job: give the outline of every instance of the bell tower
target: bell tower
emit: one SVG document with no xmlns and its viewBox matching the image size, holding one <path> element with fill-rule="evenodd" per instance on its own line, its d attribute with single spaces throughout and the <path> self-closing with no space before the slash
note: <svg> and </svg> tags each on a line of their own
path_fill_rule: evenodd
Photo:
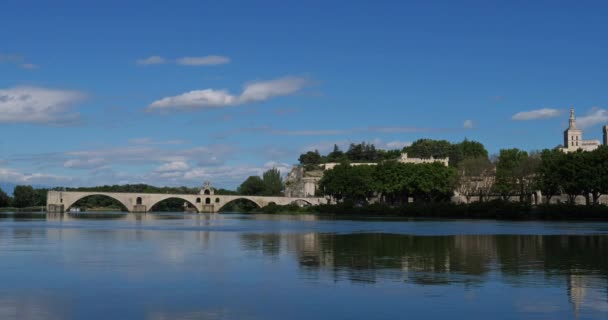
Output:
<svg viewBox="0 0 608 320">
<path fill-rule="evenodd" d="M 603 126 L 603 144 L 604 146 L 608 146 L 608 125 L 604 125 L 606 126 Z"/>
<path fill-rule="evenodd" d="M 576 150 L 582 147 L 582 130 L 576 129 L 576 122 L 575 117 L 574 110 L 572 107 L 570 110 L 569 127 L 564 132 L 564 148 L 572 150 Z"/>
</svg>

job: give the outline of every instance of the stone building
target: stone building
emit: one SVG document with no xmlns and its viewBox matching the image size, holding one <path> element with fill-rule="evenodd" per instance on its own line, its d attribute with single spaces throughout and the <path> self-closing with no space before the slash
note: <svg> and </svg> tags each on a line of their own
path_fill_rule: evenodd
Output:
<svg viewBox="0 0 608 320">
<path fill-rule="evenodd" d="M 318 188 L 319 182 L 323 176 L 324 171 L 332 169 L 340 163 L 326 163 L 320 165 L 320 170 L 307 171 L 301 166 L 295 166 L 288 175 L 285 181 L 285 196 L 290 197 L 314 197 Z M 409 163 L 418 164 L 439 162 L 448 167 L 449 158 L 409 158 L 407 153 L 402 153 L 400 158 L 397 161 L 401 163 Z M 356 166 L 367 165 L 374 166 L 378 163 L 350 163 L 351 166 Z"/>
<path fill-rule="evenodd" d="M 449 157 L 443 158 L 435 158 L 432 156 L 429 158 L 409 158 L 407 154 L 408 153 L 402 153 L 400 158 L 398 161 L 402 163 L 411 163 L 416 164 L 429 163 L 433 163 L 437 162 L 441 163 L 445 166 L 447 167 L 449 163 Z"/>
<path fill-rule="evenodd" d="M 576 122 L 574 112 L 574 108 L 570 110 L 569 126 L 564 132 L 564 142 L 563 146 L 560 150 L 564 152 L 575 152 L 580 149 L 584 151 L 592 151 L 596 149 L 600 146 L 600 140 L 583 140 L 582 130 L 576 127 Z M 608 145 L 606 138 L 606 125 L 604 128 L 604 144 Z"/>
<path fill-rule="evenodd" d="M 285 197 L 311 197 L 315 196 L 319 183 L 323 175 L 323 170 L 306 171 L 303 166 L 294 166 L 286 178 L 285 183 Z"/>
</svg>

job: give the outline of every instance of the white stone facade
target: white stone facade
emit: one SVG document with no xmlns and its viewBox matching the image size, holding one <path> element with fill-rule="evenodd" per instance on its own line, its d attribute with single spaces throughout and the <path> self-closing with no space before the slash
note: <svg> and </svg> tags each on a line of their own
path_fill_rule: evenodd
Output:
<svg viewBox="0 0 608 320">
<path fill-rule="evenodd" d="M 411 163 L 415 164 L 432 163 L 438 162 L 443 164 L 443 165 L 447 167 L 449 163 L 449 157 L 441 158 L 435 158 L 431 156 L 430 158 L 409 158 L 407 154 L 408 153 L 402 153 L 400 158 L 398 161 L 402 163 Z"/>
<path fill-rule="evenodd" d="M 564 141 L 563 146 L 560 150 L 567 153 L 570 152 L 575 152 L 579 150 L 588 151 L 592 151 L 598 148 L 601 144 L 599 140 L 583 140 L 583 133 L 581 129 L 577 129 L 576 124 L 574 113 L 574 109 L 570 110 L 569 126 L 564 132 Z M 604 126 L 604 145 L 608 145 L 606 134 L 607 126 Z"/>
</svg>

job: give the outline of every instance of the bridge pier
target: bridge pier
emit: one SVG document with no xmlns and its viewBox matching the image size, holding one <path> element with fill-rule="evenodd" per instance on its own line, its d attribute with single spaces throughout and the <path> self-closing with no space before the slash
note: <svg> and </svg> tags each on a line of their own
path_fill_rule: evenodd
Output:
<svg viewBox="0 0 608 320">
<path fill-rule="evenodd" d="M 47 213 L 63 213 L 64 211 L 64 205 L 62 204 L 48 204 L 47 207 Z"/>
<path fill-rule="evenodd" d="M 133 206 L 133 209 L 129 212 L 136 213 L 146 213 L 147 211 L 147 206 L 142 204 L 137 204 Z"/>
</svg>

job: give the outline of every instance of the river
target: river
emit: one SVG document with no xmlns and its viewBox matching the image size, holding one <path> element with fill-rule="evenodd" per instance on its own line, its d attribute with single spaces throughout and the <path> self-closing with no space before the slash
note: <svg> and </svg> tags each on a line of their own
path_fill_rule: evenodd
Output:
<svg viewBox="0 0 608 320">
<path fill-rule="evenodd" d="M 0 218 L 0 319 L 386 319 L 608 319 L 608 223 L 587 222 L 526 222 L 450 220 L 329 219 L 311 215 L 169 214 L 80 214 L 18 218 L 10 215 Z"/>
</svg>

